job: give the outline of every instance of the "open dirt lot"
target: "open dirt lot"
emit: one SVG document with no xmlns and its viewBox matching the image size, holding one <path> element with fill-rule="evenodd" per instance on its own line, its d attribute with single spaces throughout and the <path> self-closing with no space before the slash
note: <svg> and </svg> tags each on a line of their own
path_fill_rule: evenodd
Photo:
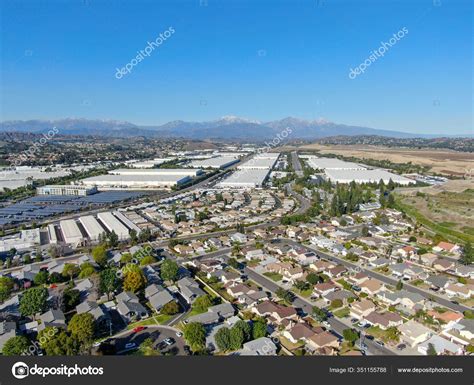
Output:
<svg viewBox="0 0 474 385">
<path fill-rule="evenodd" d="M 474 154 L 440 149 L 423 149 L 393 148 L 378 146 L 350 145 L 329 145 L 312 144 L 301 146 L 299 150 L 316 150 L 323 154 L 334 154 L 344 156 L 362 158 L 367 158 L 379 160 L 388 160 L 394 163 L 411 163 L 431 167 L 430 171 L 441 174 L 456 176 L 462 176 L 468 174 L 470 169 L 474 178 Z"/>
</svg>

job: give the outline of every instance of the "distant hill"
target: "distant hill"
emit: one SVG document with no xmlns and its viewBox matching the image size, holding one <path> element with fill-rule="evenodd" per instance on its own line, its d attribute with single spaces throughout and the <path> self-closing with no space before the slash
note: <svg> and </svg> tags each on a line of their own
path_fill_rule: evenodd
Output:
<svg viewBox="0 0 474 385">
<path fill-rule="evenodd" d="M 163 137 L 174 138 L 185 138 L 203 140 L 207 139 L 242 140 L 267 140 L 273 138 L 285 129 L 290 128 L 292 132 L 287 138 L 288 140 L 299 139 L 304 139 L 308 140 L 341 135 L 347 136 L 364 135 L 375 135 L 388 137 L 401 138 L 429 137 L 401 132 L 364 127 L 339 124 L 323 120 L 306 120 L 290 117 L 275 121 L 263 122 L 231 116 L 226 116 L 216 120 L 205 122 L 189 122 L 178 120 L 157 126 L 141 126 L 128 122 L 109 120 L 95 120 L 70 118 L 51 121 L 47 120 L 7 121 L 0 123 L 0 132 L 18 132 L 45 133 L 54 127 L 58 128 L 61 135 L 96 135 L 108 137 L 137 137 L 137 136 L 158 138 Z"/>
</svg>

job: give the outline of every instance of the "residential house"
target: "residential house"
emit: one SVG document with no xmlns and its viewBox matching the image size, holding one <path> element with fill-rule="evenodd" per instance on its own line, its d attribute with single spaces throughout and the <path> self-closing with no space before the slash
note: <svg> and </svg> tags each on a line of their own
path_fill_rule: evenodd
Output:
<svg viewBox="0 0 474 385">
<path fill-rule="evenodd" d="M 453 254 L 459 253 L 461 249 L 458 245 L 447 242 L 440 242 L 439 244 L 433 247 L 433 251 L 438 252 L 444 252 L 448 253 Z"/>
<path fill-rule="evenodd" d="M 192 304 L 197 298 L 206 294 L 199 286 L 199 285 L 194 279 L 187 277 L 180 279 L 177 283 L 181 296 L 185 299 L 188 304 Z"/>
<path fill-rule="evenodd" d="M 459 283 L 451 283 L 446 286 L 445 290 L 446 294 L 450 297 L 458 297 L 466 299 L 469 299 L 473 294 L 474 296 L 474 285 L 470 284 L 466 285 Z"/>
<path fill-rule="evenodd" d="M 242 349 L 235 353 L 235 355 L 250 356 L 271 356 L 276 355 L 277 351 L 277 347 L 271 339 L 266 337 L 260 337 L 260 338 L 244 343 Z"/>
<path fill-rule="evenodd" d="M 381 313 L 374 311 L 364 318 L 365 321 L 370 324 L 378 327 L 385 330 L 391 327 L 396 327 L 403 324 L 403 320 L 397 313 L 389 312 Z"/>
<path fill-rule="evenodd" d="M 428 355 L 428 351 L 431 345 L 434 348 L 438 355 L 463 355 L 463 350 L 462 346 L 456 344 L 444 338 L 437 335 L 433 335 L 432 337 L 422 343 L 418 345 L 418 352 L 424 355 Z"/>
<path fill-rule="evenodd" d="M 376 279 L 372 278 L 370 278 L 359 285 L 360 289 L 361 287 L 361 292 L 365 293 L 371 296 L 373 296 L 385 290 L 385 288 L 384 284 L 380 281 Z"/>
<path fill-rule="evenodd" d="M 376 310 L 376 308 L 375 304 L 371 301 L 367 299 L 362 299 L 361 301 L 357 301 L 353 302 L 350 306 L 350 316 L 359 320 L 363 319 L 364 318 Z"/>
<path fill-rule="evenodd" d="M 398 327 L 399 332 L 400 330 L 402 340 L 408 345 L 413 348 L 429 339 L 433 334 L 432 330 L 428 328 L 420 323 L 414 320 L 410 320 Z"/>
</svg>

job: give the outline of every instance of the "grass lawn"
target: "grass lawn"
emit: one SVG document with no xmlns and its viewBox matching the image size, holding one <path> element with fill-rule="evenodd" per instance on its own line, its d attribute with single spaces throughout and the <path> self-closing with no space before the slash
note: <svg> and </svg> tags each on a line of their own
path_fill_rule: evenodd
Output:
<svg viewBox="0 0 474 385">
<path fill-rule="evenodd" d="M 390 331 L 380 329 L 379 327 L 371 326 L 371 327 L 367 329 L 367 334 L 374 336 L 375 338 L 383 341 L 386 342 L 398 341 L 399 340 L 398 336 L 395 340 L 391 338 L 392 336 L 390 332 Z"/>
<path fill-rule="evenodd" d="M 133 323 L 129 324 L 127 327 L 127 329 L 133 329 L 136 327 L 141 326 L 156 325 L 156 322 L 154 318 L 152 317 Z"/>
<path fill-rule="evenodd" d="M 345 307 L 333 312 L 333 314 L 337 317 L 341 318 L 345 318 L 345 317 L 349 316 L 350 312 L 349 308 L 347 307 Z"/>
<path fill-rule="evenodd" d="M 282 280 L 283 276 L 281 274 L 270 272 L 266 272 L 262 274 L 276 282 Z"/>
</svg>

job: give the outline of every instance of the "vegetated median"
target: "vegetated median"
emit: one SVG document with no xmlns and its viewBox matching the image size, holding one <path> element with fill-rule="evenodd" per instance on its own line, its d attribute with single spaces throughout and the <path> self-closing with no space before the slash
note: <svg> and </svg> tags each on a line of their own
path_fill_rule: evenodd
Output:
<svg viewBox="0 0 474 385">
<path fill-rule="evenodd" d="M 454 230 L 448 227 L 443 226 L 443 223 L 436 223 L 422 215 L 417 209 L 412 206 L 405 204 L 401 202 L 400 196 L 396 195 L 396 208 L 405 213 L 412 218 L 430 230 L 443 237 L 449 240 L 462 243 L 469 242 L 474 242 L 474 235 L 472 235 Z"/>
</svg>

